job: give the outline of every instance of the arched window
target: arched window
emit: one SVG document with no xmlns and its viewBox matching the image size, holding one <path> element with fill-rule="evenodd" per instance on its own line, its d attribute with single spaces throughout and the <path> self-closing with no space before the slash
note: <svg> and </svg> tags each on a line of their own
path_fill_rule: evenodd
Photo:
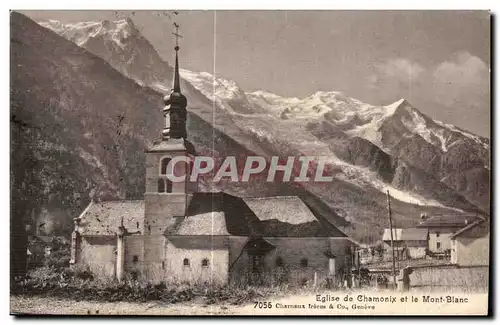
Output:
<svg viewBox="0 0 500 325">
<path fill-rule="evenodd" d="M 188 257 L 187 259 L 186 257 L 183 261 L 183 265 L 185 266 L 189 266 L 190 264 Z"/>
<path fill-rule="evenodd" d="M 165 183 L 163 179 L 158 179 L 158 193 L 164 193 L 165 191 Z"/>
<path fill-rule="evenodd" d="M 283 258 L 281 257 L 277 257 L 276 260 L 276 266 L 278 267 L 282 267 L 284 264 Z"/>
<path fill-rule="evenodd" d="M 207 259 L 203 259 L 202 262 L 202 266 L 204 267 L 208 267 L 209 264 L 209 260 Z"/>
<path fill-rule="evenodd" d="M 161 161 L 161 167 L 160 174 L 165 175 L 167 174 L 167 167 L 171 159 L 169 158 L 163 158 Z"/>
<path fill-rule="evenodd" d="M 165 179 L 166 185 L 166 193 L 172 193 L 172 181 L 168 179 Z"/>
<path fill-rule="evenodd" d="M 166 179 L 160 178 L 162 179 L 158 179 L 158 193 L 172 193 L 173 184 L 172 181 L 167 178 Z"/>
<path fill-rule="evenodd" d="M 301 267 L 307 267 L 308 265 L 308 259 L 304 258 L 302 259 L 301 259 L 300 263 Z"/>
</svg>

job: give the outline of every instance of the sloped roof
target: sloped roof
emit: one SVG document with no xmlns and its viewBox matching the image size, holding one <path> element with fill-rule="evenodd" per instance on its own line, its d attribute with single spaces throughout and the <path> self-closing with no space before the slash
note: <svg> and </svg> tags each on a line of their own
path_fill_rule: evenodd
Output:
<svg viewBox="0 0 500 325">
<path fill-rule="evenodd" d="M 167 140 L 159 139 L 155 140 L 151 146 L 145 152 L 156 152 L 177 151 L 186 151 L 190 154 L 195 155 L 196 151 L 194 145 L 188 140 L 171 138 Z"/>
<path fill-rule="evenodd" d="M 322 225 L 300 198 L 288 196 L 279 197 L 245 198 L 238 197 L 222 192 L 215 193 L 194 193 L 188 208 L 187 217 L 178 219 L 175 225 L 166 230 L 165 235 L 186 235 L 205 234 L 222 235 L 227 234 L 239 236 L 259 235 L 270 237 L 279 237 L 283 236 L 296 237 L 346 237 L 337 228 L 337 232 L 331 231 Z"/>
<path fill-rule="evenodd" d="M 297 225 L 316 221 L 315 217 L 311 211 L 299 197 L 293 196 L 283 196 L 279 197 L 246 198 L 242 198 L 244 201 L 255 214 L 260 221 L 275 220 L 286 223 Z"/>
<path fill-rule="evenodd" d="M 79 229 L 80 234 L 85 235 L 115 235 L 116 232 L 121 224 L 122 217 L 124 227 L 129 231 L 134 231 L 138 230 L 142 227 L 144 219 L 144 200 L 130 200 L 128 201 L 116 201 L 92 202 L 80 216 Z"/>
<path fill-rule="evenodd" d="M 402 240 L 402 229 L 400 228 L 393 228 L 392 231 L 393 240 Z M 384 241 L 390 241 L 391 239 L 391 233 L 390 229 L 385 228 L 384 231 L 382 239 Z"/>
<path fill-rule="evenodd" d="M 247 236 L 251 233 L 251 225 L 253 221 L 258 221 L 252 212 L 246 205 L 241 198 L 222 192 L 200 192 L 193 193 L 187 209 L 187 216 L 176 218 L 176 223 L 172 226 L 166 229 L 165 234 L 170 236 L 177 235 L 226 235 Z"/>
<path fill-rule="evenodd" d="M 428 231 L 427 229 L 415 228 L 404 228 L 402 232 L 402 240 L 409 241 L 418 241 L 427 240 L 428 236 Z"/>
<path fill-rule="evenodd" d="M 480 218 L 474 215 L 454 214 L 447 214 L 445 215 L 438 215 L 430 216 L 425 220 L 420 222 L 420 223 L 417 227 L 421 228 L 422 227 L 463 227 L 469 224 L 474 222 Z"/>
<path fill-rule="evenodd" d="M 449 237 L 452 239 L 453 239 L 462 235 L 471 229 L 482 224 L 488 220 L 481 218 L 461 229 L 456 232 Z"/>
<path fill-rule="evenodd" d="M 186 216 L 174 217 L 175 221 L 165 229 L 165 235 L 170 236 L 203 235 L 227 235 L 244 236 L 257 235 L 271 237 L 347 237 L 342 232 L 332 225 L 325 225 L 306 205 L 299 197 L 284 196 L 280 197 L 250 198 L 241 198 L 222 192 L 216 193 L 193 193 L 189 203 Z M 125 228 L 131 232 L 137 231 L 142 228 L 144 220 L 144 200 L 135 201 L 114 201 L 91 203 L 79 218 L 79 230 L 82 235 L 114 235 L 121 223 L 122 217 Z"/>
<path fill-rule="evenodd" d="M 325 225 L 323 220 L 316 216 L 302 200 L 296 196 L 278 196 L 276 197 L 242 198 L 242 199 L 256 217 L 258 221 L 254 222 L 253 229 L 256 234 L 269 237 L 347 237 L 339 229 L 330 224 Z"/>
<path fill-rule="evenodd" d="M 176 221 L 172 227 L 168 228 L 165 232 L 166 235 L 229 235 L 226 225 L 225 216 L 223 212 L 217 211 L 215 212 L 211 212 L 185 217 L 176 217 Z"/>
<path fill-rule="evenodd" d="M 427 240 L 428 230 L 424 228 L 393 228 L 393 240 L 408 241 L 416 241 Z M 384 229 L 383 241 L 391 241 L 390 229 Z"/>
</svg>

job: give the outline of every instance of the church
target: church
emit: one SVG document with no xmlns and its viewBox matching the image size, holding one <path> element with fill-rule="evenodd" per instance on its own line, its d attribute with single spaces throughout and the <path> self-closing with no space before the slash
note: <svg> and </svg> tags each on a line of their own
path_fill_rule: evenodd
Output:
<svg viewBox="0 0 500 325">
<path fill-rule="evenodd" d="M 163 111 L 165 126 L 161 133 L 161 141 L 158 141 L 145 151 L 146 186 L 143 200 L 91 202 L 74 222 L 71 244 L 71 264 L 89 268 L 97 277 L 115 278 L 121 281 L 128 279 L 139 279 L 153 283 L 190 283 L 223 285 L 237 283 L 267 283 L 275 281 L 311 281 L 319 276 L 325 277 L 335 277 L 351 268 L 352 257 L 351 250 L 352 243 L 344 233 L 309 208 L 298 196 L 267 197 L 238 197 L 222 192 L 197 192 L 197 182 L 189 180 L 193 165 L 184 161 L 176 164 L 173 171 L 167 168 L 171 160 L 180 156 L 192 158 L 196 155 L 194 146 L 187 139 L 186 121 L 187 117 L 187 98 L 181 93 L 178 57 L 179 46 L 176 44 L 173 89 L 171 94 L 165 97 L 165 107 Z M 168 173 L 187 176 L 184 181 L 173 182 L 167 177 Z"/>
</svg>

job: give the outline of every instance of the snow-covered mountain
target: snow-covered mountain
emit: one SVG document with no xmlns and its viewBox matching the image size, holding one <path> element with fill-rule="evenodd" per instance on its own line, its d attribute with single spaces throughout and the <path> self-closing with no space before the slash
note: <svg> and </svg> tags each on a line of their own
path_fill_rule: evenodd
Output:
<svg viewBox="0 0 500 325">
<path fill-rule="evenodd" d="M 434 120 L 421 112 L 403 98 L 386 106 L 379 106 L 368 104 L 335 91 L 327 92 L 319 91 L 305 98 L 287 98 L 264 91 L 246 93 L 232 81 L 222 78 L 215 77 L 206 72 L 198 73 L 182 70 L 182 76 L 208 97 L 214 100 L 232 114 L 246 115 L 235 123 L 258 137 L 273 141 L 280 139 L 305 154 L 318 154 L 323 153 L 331 157 L 331 163 L 345 167 L 346 163 L 324 148 L 332 134 L 346 138 L 362 138 L 373 144 L 384 152 L 432 175 L 438 180 L 471 198 L 476 203 L 487 206 L 489 199 L 488 181 L 490 168 L 489 153 L 490 149 L 489 140 L 466 131 L 455 126 Z M 314 125 L 328 125 L 330 131 L 325 134 L 318 135 L 314 130 Z M 464 187 L 458 183 L 470 183 L 471 177 L 466 174 L 471 173 L 478 177 L 477 184 Z M 422 202 L 433 205 L 432 201 L 419 200 L 408 194 L 407 202 Z M 363 175 L 377 183 L 372 176 L 368 177 L 366 172 L 358 172 Z M 348 166 L 349 173 L 360 168 Z M 387 185 L 377 187 L 382 190 L 388 189 Z"/>
<path fill-rule="evenodd" d="M 465 139 L 471 140 L 486 150 L 489 150 L 489 141 L 486 139 L 461 129 L 453 125 L 434 120 L 423 114 L 403 98 L 386 106 L 375 106 L 347 96 L 341 92 L 333 91 L 327 92 L 319 91 L 305 98 L 284 97 L 264 91 L 258 91 L 247 93 L 240 89 L 234 81 L 214 76 L 206 72 L 197 73 L 186 70 L 181 70 L 182 77 L 191 83 L 205 95 L 230 111 L 249 114 L 258 113 L 264 113 L 284 119 L 317 119 L 322 118 L 340 127 L 350 135 L 364 138 L 385 149 L 391 149 L 390 144 L 383 141 L 381 129 L 385 121 L 393 117 L 398 111 L 400 116 L 395 117 L 401 121 L 404 130 L 402 136 L 418 135 L 431 145 L 439 148 L 446 153 L 450 147 Z M 244 112 L 237 110 L 242 107 L 246 108 Z"/>
<path fill-rule="evenodd" d="M 396 217 L 411 223 L 416 221 L 422 211 L 448 211 L 446 207 L 473 211 L 477 206 L 486 211 L 489 207 L 489 141 L 453 126 L 436 121 L 425 115 L 403 99 L 385 106 L 370 105 L 335 91 L 315 93 L 305 98 L 288 98 L 263 91 L 247 93 L 233 81 L 206 73 L 181 70 L 182 88 L 188 98 L 188 108 L 191 117 L 205 121 L 220 133 L 254 154 L 269 157 L 270 155 L 327 157 L 329 167 L 335 177 L 329 185 L 309 183 L 301 184 L 304 189 L 317 196 L 340 215 L 368 232 L 373 227 L 380 227 L 385 221 L 376 220 L 385 214 L 385 191 L 389 189 L 395 200 L 393 206 Z M 52 30 L 105 60 L 114 68 L 141 85 L 146 85 L 162 93 L 168 93 L 171 87 L 172 67 L 159 56 L 153 46 L 140 33 L 129 19 L 114 22 L 94 22 L 71 24 L 63 24 L 56 21 L 42 22 L 41 25 Z M 206 142 L 205 137 L 215 135 L 197 121 L 197 129 L 189 129 L 189 136 L 195 141 Z M 202 154 L 212 153 L 212 148 L 202 148 Z M 215 189 L 225 190 L 224 184 L 216 184 Z"/>
<path fill-rule="evenodd" d="M 101 57 L 126 76 L 141 84 L 149 86 L 156 83 L 165 83 L 172 78 L 172 68 L 159 55 L 151 44 L 140 32 L 130 18 L 113 21 L 94 21 L 64 24 L 56 20 L 51 20 L 38 23 L 46 28 L 50 29 L 60 35 L 93 53 L 99 52 Z"/>
</svg>

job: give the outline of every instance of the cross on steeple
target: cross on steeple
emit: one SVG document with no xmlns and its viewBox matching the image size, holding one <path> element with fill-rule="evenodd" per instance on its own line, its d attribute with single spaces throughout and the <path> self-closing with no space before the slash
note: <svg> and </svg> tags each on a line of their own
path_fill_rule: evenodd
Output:
<svg viewBox="0 0 500 325">
<path fill-rule="evenodd" d="M 165 119 L 165 126 L 162 132 L 162 139 L 167 140 L 171 138 L 178 139 L 186 139 L 187 136 L 186 131 L 186 122 L 187 110 L 186 112 L 187 101 L 186 97 L 181 92 L 181 88 L 179 62 L 178 54 L 179 50 L 178 41 L 179 37 L 183 37 L 179 33 L 179 24 L 174 22 L 173 24 L 176 30 L 172 34 L 176 37 L 175 54 L 175 62 L 173 74 L 173 85 L 172 92 L 164 98 L 165 107 L 163 111 Z"/>
<path fill-rule="evenodd" d="M 174 22 L 174 26 L 176 29 L 176 31 L 172 33 L 176 38 L 176 44 L 175 49 L 177 52 L 179 48 L 178 43 L 179 38 L 182 38 L 182 35 L 179 34 L 179 29 L 180 25 Z"/>
</svg>

